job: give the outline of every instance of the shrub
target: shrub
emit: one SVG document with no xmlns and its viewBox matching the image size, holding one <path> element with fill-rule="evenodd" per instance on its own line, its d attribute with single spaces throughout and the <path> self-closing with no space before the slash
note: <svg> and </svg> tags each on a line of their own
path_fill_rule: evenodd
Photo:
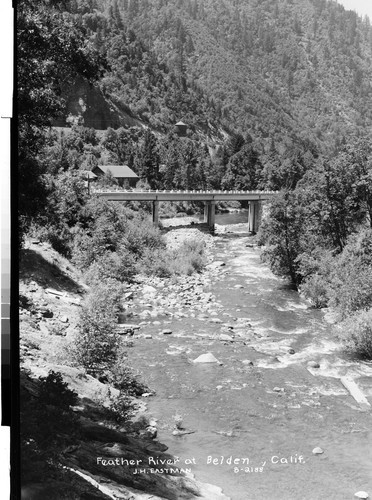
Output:
<svg viewBox="0 0 372 500">
<path fill-rule="evenodd" d="M 116 280 L 120 282 L 128 281 L 132 278 L 136 271 L 134 256 L 124 248 L 122 248 L 117 252 L 106 252 L 90 265 L 85 275 L 85 279 L 88 285 L 93 286 L 108 280 Z"/>
<path fill-rule="evenodd" d="M 157 249 L 161 249 L 165 250 L 166 244 L 159 230 L 152 225 L 152 222 L 137 215 L 134 219 L 128 222 L 121 244 L 125 246 L 125 248 L 139 258 L 148 250 L 151 251 Z"/>
<path fill-rule="evenodd" d="M 123 364 L 123 357 L 125 357 L 122 352 L 117 361 L 110 371 L 109 378 L 109 382 L 113 384 L 115 388 L 130 396 L 140 396 L 144 393 L 149 392 L 149 388 L 145 385 L 136 377 L 131 369 Z"/>
<path fill-rule="evenodd" d="M 340 326 L 343 332 L 342 337 L 346 348 L 351 352 L 363 358 L 372 359 L 372 308 L 368 311 L 364 311 L 354 315 L 345 320 Z"/>
<path fill-rule="evenodd" d="M 174 250 L 166 251 L 159 249 L 146 249 L 143 254 L 137 266 L 138 271 L 150 275 L 155 275 L 161 277 L 170 277 L 176 275 L 190 275 L 195 272 L 199 272 L 206 266 L 205 246 L 204 242 L 195 239 L 185 240 L 181 246 Z"/>
<path fill-rule="evenodd" d="M 318 274 L 314 274 L 307 279 L 301 284 L 300 288 L 300 292 L 311 302 L 314 307 L 319 308 L 326 307 L 328 303 L 328 284 L 323 275 Z"/>
<path fill-rule="evenodd" d="M 126 422 L 132 417 L 135 410 L 136 406 L 132 398 L 125 392 L 121 392 L 117 397 L 110 397 L 110 404 L 106 411 L 107 417 L 119 424 L 122 424 Z"/>
<path fill-rule="evenodd" d="M 78 232 L 74 239 L 72 254 L 73 262 L 82 270 L 89 268 L 87 281 L 91 283 L 113 277 L 119 281 L 128 281 L 137 270 L 136 265 L 143 256 L 159 249 L 165 250 L 165 242 L 159 230 L 153 227 L 147 217 L 126 209 L 119 205 L 104 203 L 94 200 L 87 208 L 89 224 L 85 231 Z"/>
<path fill-rule="evenodd" d="M 110 369 L 116 360 L 119 347 L 119 338 L 115 331 L 115 327 L 117 323 L 117 314 L 119 310 L 119 302 L 122 291 L 116 281 L 108 281 L 95 287 L 87 297 L 81 309 L 78 327 L 78 333 L 75 346 L 75 356 L 78 363 L 86 369 L 88 373 L 97 376 Z"/>
<path fill-rule="evenodd" d="M 329 293 L 330 301 L 330 306 L 335 308 L 341 315 L 343 319 L 359 310 L 368 310 L 372 305 L 372 229 L 365 229 L 350 237 L 343 251 L 334 262 L 333 270 L 330 276 L 330 289 Z"/>
<path fill-rule="evenodd" d="M 330 277 L 335 260 L 335 258 L 332 252 L 316 246 L 312 252 L 301 254 L 298 259 L 300 266 L 300 272 L 304 278 L 300 286 L 301 293 L 317 308 L 326 307 L 329 301 L 330 281 Z"/>
</svg>

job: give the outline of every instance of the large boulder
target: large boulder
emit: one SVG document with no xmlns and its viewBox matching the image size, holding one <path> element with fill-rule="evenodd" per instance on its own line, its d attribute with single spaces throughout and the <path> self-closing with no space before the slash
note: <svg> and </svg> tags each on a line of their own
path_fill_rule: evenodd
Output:
<svg viewBox="0 0 372 500">
<path fill-rule="evenodd" d="M 208 352 L 199 356 L 199 357 L 194 360 L 194 363 L 214 363 L 221 364 L 219 361 L 212 353 Z"/>
</svg>

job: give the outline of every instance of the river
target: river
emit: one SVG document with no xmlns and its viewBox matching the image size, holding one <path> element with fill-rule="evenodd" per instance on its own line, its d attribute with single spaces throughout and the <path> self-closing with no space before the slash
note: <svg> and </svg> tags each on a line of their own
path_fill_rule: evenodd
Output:
<svg viewBox="0 0 372 500">
<path fill-rule="evenodd" d="M 150 413 L 158 420 L 158 439 L 169 447 L 169 453 L 180 458 L 179 465 L 190 468 L 197 479 L 220 486 L 232 500 L 349 500 L 361 489 L 372 494 L 372 463 L 371 410 L 359 406 L 339 380 L 344 374 L 354 378 L 372 402 L 372 365 L 350 359 L 341 351 L 331 326 L 324 319 L 324 312 L 314 309 L 282 280 L 274 276 L 260 258 L 260 250 L 254 245 L 243 224 L 230 226 L 231 232 L 215 236 L 214 259 L 227 263 L 208 285 L 214 296 L 213 323 L 195 311 L 184 309 L 184 317 L 162 318 L 162 325 L 172 329 L 173 335 L 157 335 L 159 324 L 145 326 L 145 333 L 153 333 L 153 341 L 138 340 L 130 354 L 132 364 L 141 374 L 142 378 L 157 394 L 147 400 Z M 246 222 L 247 213 L 217 214 L 217 224 Z M 176 415 L 181 415 L 184 428 L 196 432 L 180 436 L 172 435 Z M 192 361 L 206 352 L 212 353 L 222 364 L 197 364 Z M 231 336 L 234 341 L 221 340 L 220 333 Z M 319 363 L 319 368 L 309 368 L 310 361 Z M 313 454 L 315 447 L 321 447 L 323 454 Z"/>
</svg>

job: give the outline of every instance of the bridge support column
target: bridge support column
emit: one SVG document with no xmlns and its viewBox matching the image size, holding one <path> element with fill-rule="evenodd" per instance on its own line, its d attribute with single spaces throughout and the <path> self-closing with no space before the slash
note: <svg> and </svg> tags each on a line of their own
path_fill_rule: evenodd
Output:
<svg viewBox="0 0 372 500">
<path fill-rule="evenodd" d="M 250 201 L 249 203 L 248 220 L 248 230 L 253 233 L 255 234 L 257 232 L 259 225 L 260 203 L 259 201 Z"/>
<path fill-rule="evenodd" d="M 157 201 L 153 201 L 152 206 L 152 219 L 154 227 L 158 227 L 159 223 L 159 201 L 155 200 Z"/>
<path fill-rule="evenodd" d="M 208 212 L 207 221 L 210 231 L 212 231 L 213 232 L 215 228 L 215 206 L 216 202 L 214 201 L 209 201 L 208 204 Z"/>
<path fill-rule="evenodd" d="M 205 201 L 207 202 L 204 202 L 204 221 L 205 223 L 208 222 L 208 216 L 209 206 L 209 202 Z"/>
</svg>

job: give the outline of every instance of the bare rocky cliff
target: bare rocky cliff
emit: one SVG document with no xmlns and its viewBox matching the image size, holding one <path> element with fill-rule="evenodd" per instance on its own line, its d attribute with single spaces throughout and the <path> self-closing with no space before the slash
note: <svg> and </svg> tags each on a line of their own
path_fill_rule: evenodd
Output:
<svg viewBox="0 0 372 500">
<path fill-rule="evenodd" d="M 98 130 L 105 130 L 110 127 L 116 129 L 122 126 L 124 127 L 143 126 L 141 121 L 132 116 L 130 109 L 122 103 L 115 103 L 107 97 L 104 94 L 97 84 L 92 85 L 82 77 L 78 77 L 72 85 L 64 89 L 63 94 L 66 104 L 62 115 L 53 122 L 53 126 L 62 127 L 70 126 L 74 124 L 84 125 L 86 127 Z"/>
</svg>

